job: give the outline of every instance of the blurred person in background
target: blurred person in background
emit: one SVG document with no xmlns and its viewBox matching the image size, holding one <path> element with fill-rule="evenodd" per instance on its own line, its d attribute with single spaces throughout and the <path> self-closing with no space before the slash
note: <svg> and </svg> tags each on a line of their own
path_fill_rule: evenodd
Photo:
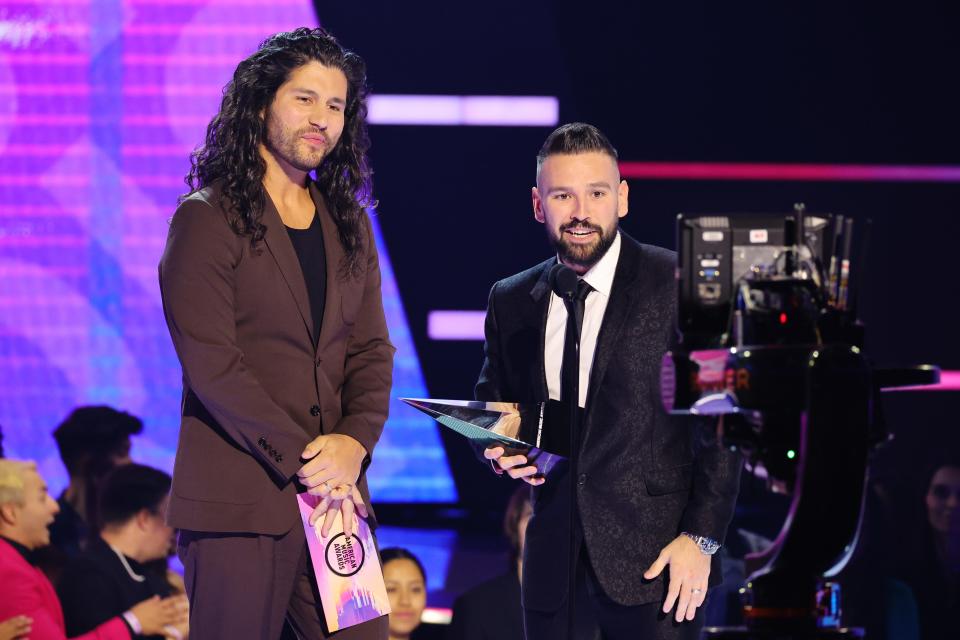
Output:
<svg viewBox="0 0 960 640">
<path fill-rule="evenodd" d="M 20 615 L 31 619 L 31 637 L 44 640 L 59 640 L 67 638 L 62 608 L 53 586 L 44 574 L 32 564 L 32 555 L 35 550 L 49 545 L 50 537 L 48 528 L 58 510 L 58 505 L 48 493 L 46 484 L 32 461 L 0 460 L 0 586 L 0 621 Z M 139 603 L 78 638 L 86 640 L 125 640 L 139 633 L 146 635 L 163 634 L 165 627 L 176 624 L 183 617 L 177 602 L 154 597 Z"/>
<path fill-rule="evenodd" d="M 96 531 L 97 512 L 97 497 L 102 480 L 114 467 L 130 462 L 131 436 L 142 433 L 143 423 L 137 416 L 106 406 L 83 406 L 74 409 L 53 433 L 63 462 L 69 476 L 69 484 L 58 498 L 59 512 L 50 528 L 51 545 L 68 558 L 78 555 L 92 531 Z"/>
<path fill-rule="evenodd" d="M 12 640 L 23 637 L 27 637 L 32 625 L 32 620 L 28 616 L 18 615 L 5 620 L 0 621 L 0 640 Z M 4 458 L 2 425 L 0 425 L 0 459 Z"/>
<path fill-rule="evenodd" d="M 85 550 L 69 564 L 62 575 L 57 589 L 64 612 L 68 635 L 78 635 L 86 632 L 144 600 L 156 596 L 167 598 L 174 594 L 172 586 L 155 571 L 145 570 L 144 564 L 158 561 L 165 563 L 174 542 L 174 531 L 165 521 L 171 477 L 163 471 L 139 464 L 129 464 L 117 468 L 105 478 L 99 499 L 99 512 L 102 525 L 98 536 L 91 537 Z M 187 601 L 184 595 L 175 596 L 183 613 L 179 623 L 166 630 L 167 635 L 182 638 L 187 636 Z"/>
<path fill-rule="evenodd" d="M 955 639 L 958 635 L 957 612 L 960 608 L 960 459 L 950 459 L 933 465 L 930 472 L 924 476 L 921 498 L 914 502 L 919 508 L 905 543 L 897 545 L 900 556 L 896 574 L 913 590 L 919 613 L 921 637 L 925 640 Z"/>
<path fill-rule="evenodd" d="M 381 560 L 386 588 L 391 608 L 389 616 L 389 640 L 421 640 L 429 635 L 431 631 L 421 631 L 422 625 L 421 617 L 426 607 L 427 598 L 426 573 L 420 560 L 408 550 L 396 547 L 392 547 L 381 550 Z"/>
<path fill-rule="evenodd" d="M 510 543 L 510 554 L 508 570 L 501 575 L 477 585 L 460 596 L 454 603 L 452 618 L 447 640 L 524 640 L 520 585 L 523 551 L 527 525 L 532 513 L 529 486 L 521 485 L 516 488 L 508 503 L 504 518 L 503 531 Z"/>
</svg>

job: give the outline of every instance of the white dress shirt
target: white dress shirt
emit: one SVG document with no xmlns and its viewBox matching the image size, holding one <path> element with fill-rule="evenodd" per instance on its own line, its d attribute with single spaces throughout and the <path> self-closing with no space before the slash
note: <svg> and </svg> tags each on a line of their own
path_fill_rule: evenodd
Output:
<svg viewBox="0 0 960 640">
<path fill-rule="evenodd" d="M 593 288 L 586 300 L 580 341 L 579 382 L 579 407 L 585 407 L 589 382 L 598 336 L 611 292 L 615 271 L 620 256 L 621 240 L 618 230 L 615 240 L 603 257 L 581 277 Z M 558 401 L 561 397 L 561 370 L 568 312 L 562 298 L 551 292 L 545 335 L 544 362 L 549 398 Z"/>
</svg>

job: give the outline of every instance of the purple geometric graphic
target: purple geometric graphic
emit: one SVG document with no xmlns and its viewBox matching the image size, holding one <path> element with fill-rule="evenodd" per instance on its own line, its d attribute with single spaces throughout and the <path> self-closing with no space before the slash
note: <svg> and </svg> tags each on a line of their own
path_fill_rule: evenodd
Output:
<svg viewBox="0 0 960 640">
<path fill-rule="evenodd" d="M 364 590 L 359 592 L 344 592 L 341 596 L 341 601 L 337 604 L 339 627 L 344 628 L 372 619 L 381 615 L 375 604 L 369 591 Z"/>
<path fill-rule="evenodd" d="M 178 194 L 184 193 L 189 151 L 200 141 L 234 67 L 270 33 L 318 23 L 310 0 L 6 0 L 0 12 L 0 419 L 9 456 L 36 459 L 54 491 L 63 486 L 66 478 L 50 433 L 76 404 L 107 403 L 143 417 L 147 428 L 134 444 L 134 459 L 170 470 L 176 446 L 181 383 L 179 367 L 162 316 L 156 270 Z M 396 402 L 370 472 L 371 490 L 378 501 L 453 501 L 456 495 L 435 425 Z M 383 241 L 377 233 L 384 266 L 384 293 L 392 339 L 398 348 L 394 396 L 427 396 Z"/>
</svg>

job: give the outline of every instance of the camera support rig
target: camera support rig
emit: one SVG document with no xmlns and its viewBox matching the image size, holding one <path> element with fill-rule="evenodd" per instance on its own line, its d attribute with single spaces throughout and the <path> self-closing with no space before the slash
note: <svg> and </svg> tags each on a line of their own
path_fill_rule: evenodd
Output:
<svg viewBox="0 0 960 640">
<path fill-rule="evenodd" d="M 781 236 L 783 245 L 770 245 L 772 263 L 739 265 L 740 276 L 731 255 L 749 253 L 735 243 L 735 228 L 725 216 L 694 217 L 678 216 L 679 246 L 680 331 L 688 351 L 665 354 L 661 371 L 661 390 L 665 408 L 672 413 L 723 417 L 718 426 L 724 444 L 741 450 L 749 470 L 766 479 L 771 489 L 792 496 L 788 515 L 774 544 L 750 560 L 762 566 L 749 577 L 744 627 L 707 629 L 712 639 L 834 638 L 862 637 L 862 630 L 840 627 L 839 589 L 827 580 L 841 571 L 855 549 L 861 519 L 870 450 L 889 438 L 877 411 L 881 389 L 938 383 L 940 370 L 929 365 L 902 369 L 875 369 L 863 352 L 863 326 L 858 320 L 850 285 L 853 220 L 815 218 L 807 225 L 802 205 L 797 205 L 793 216 L 766 216 L 766 222 L 782 224 L 782 234 L 750 231 L 750 238 Z M 707 255 L 695 245 L 706 236 L 716 243 Z M 809 231 L 818 227 L 837 232 L 816 239 Z M 861 279 L 866 244 L 860 250 Z"/>
</svg>

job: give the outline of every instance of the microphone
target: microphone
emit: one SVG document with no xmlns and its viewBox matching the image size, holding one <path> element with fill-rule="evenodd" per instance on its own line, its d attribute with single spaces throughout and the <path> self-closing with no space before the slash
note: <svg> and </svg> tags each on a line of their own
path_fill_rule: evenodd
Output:
<svg viewBox="0 0 960 640">
<path fill-rule="evenodd" d="M 560 262 L 550 268 L 548 275 L 548 279 L 553 292 L 563 299 L 568 300 L 572 300 L 576 292 L 578 281 L 577 274 L 572 269 Z"/>
</svg>

